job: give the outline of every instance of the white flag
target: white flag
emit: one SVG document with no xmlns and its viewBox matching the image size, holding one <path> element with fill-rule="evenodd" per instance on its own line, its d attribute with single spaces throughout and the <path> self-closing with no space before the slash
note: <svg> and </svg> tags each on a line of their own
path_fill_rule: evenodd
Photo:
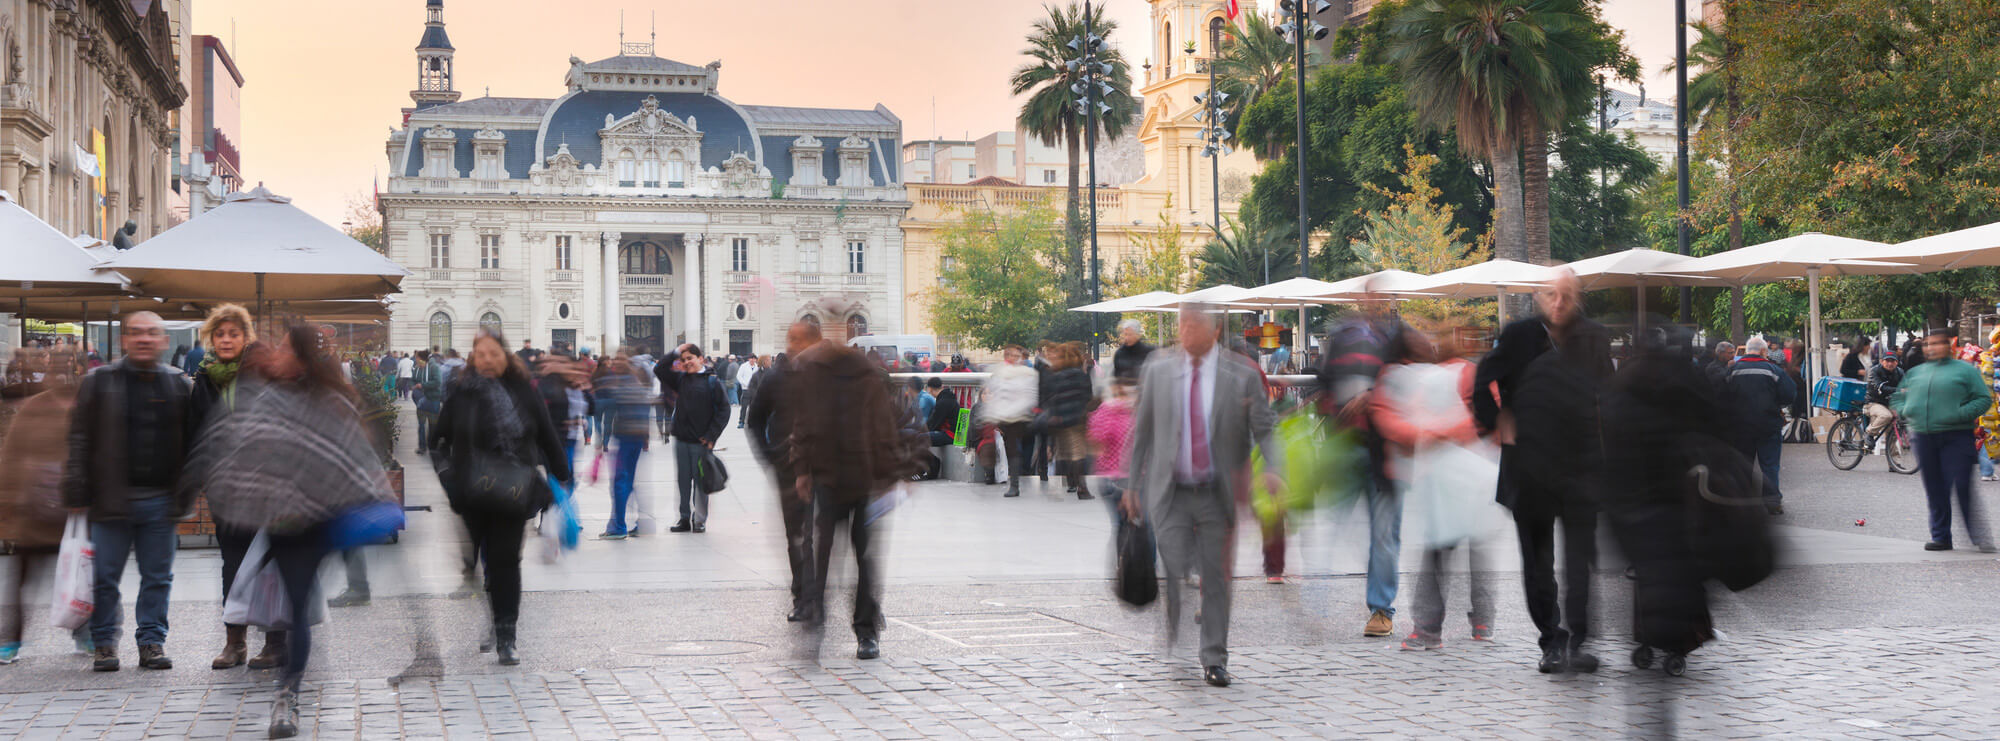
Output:
<svg viewBox="0 0 2000 741">
<path fill-rule="evenodd" d="M 77 169 L 90 177 L 103 177 L 96 156 L 79 146 L 73 144 L 73 153 Z"/>
</svg>

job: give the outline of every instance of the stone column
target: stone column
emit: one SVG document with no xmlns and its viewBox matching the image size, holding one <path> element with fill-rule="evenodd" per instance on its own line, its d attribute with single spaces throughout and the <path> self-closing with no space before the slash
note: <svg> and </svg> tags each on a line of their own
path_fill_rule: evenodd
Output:
<svg viewBox="0 0 2000 741">
<path fill-rule="evenodd" d="M 608 357 L 616 353 L 618 344 L 622 342 L 623 331 L 621 309 L 618 252 L 622 235 L 618 232 L 604 232 L 600 234 L 602 250 L 603 282 L 604 333 L 599 352 Z"/>
<path fill-rule="evenodd" d="M 697 236 L 693 242 L 683 242 L 686 246 L 685 285 L 685 317 L 684 324 L 687 341 L 701 347 L 704 353 L 709 352 L 702 338 L 702 266 L 701 255 L 706 237 L 706 234 Z"/>
</svg>

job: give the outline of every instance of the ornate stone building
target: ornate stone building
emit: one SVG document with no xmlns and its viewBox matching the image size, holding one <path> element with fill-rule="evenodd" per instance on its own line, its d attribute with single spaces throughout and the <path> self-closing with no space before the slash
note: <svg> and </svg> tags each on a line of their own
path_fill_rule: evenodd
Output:
<svg viewBox="0 0 2000 741">
<path fill-rule="evenodd" d="M 709 352 L 768 353 L 782 348 L 784 328 L 796 319 L 818 321 L 830 337 L 900 332 L 903 324 L 902 217 L 909 207 L 897 168 L 902 122 L 885 108 L 842 110 L 739 105 L 720 95 L 721 62 L 698 67 L 654 56 L 652 44 L 624 44 L 617 55 L 591 63 L 572 56 L 560 98 L 484 98 L 462 101 L 452 82 L 453 47 L 445 33 L 442 0 L 427 0 L 428 23 L 418 50 L 418 84 L 402 125 L 385 144 L 392 175 L 380 196 L 389 256 L 412 270 L 391 326 L 394 347 L 468 348 L 477 327 L 496 326 L 514 343 L 607 348 L 638 346 L 656 353 L 681 341 L 698 342 Z"/>
<path fill-rule="evenodd" d="M 0 188 L 12 192 L 23 207 L 67 234 L 88 233 L 108 240 L 128 220 L 136 222 L 135 243 L 173 225 L 173 160 L 178 112 L 188 94 L 181 78 L 178 44 L 184 4 L 173 0 L 0 0 Z M 102 138 L 102 160 L 96 144 Z"/>
</svg>

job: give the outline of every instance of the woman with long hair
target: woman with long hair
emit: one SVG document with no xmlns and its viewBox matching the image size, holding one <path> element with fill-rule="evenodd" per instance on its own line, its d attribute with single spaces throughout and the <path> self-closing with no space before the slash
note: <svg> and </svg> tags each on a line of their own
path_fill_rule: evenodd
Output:
<svg viewBox="0 0 2000 741">
<path fill-rule="evenodd" d="M 308 611 L 320 565 L 331 549 L 330 524 L 339 516 L 363 505 L 395 500 L 358 412 L 356 392 L 321 346 L 320 334 L 308 324 L 294 324 L 283 331 L 279 344 L 257 343 L 245 349 L 233 386 L 222 398 L 230 405 L 226 413 L 215 416 L 200 435 L 189 464 L 191 482 L 205 493 L 219 528 L 261 533 L 267 546 L 265 559 L 247 569 L 252 575 L 271 565 L 277 570 L 289 602 L 291 629 L 286 632 L 285 668 L 268 730 L 274 739 L 297 734 L 297 691 L 312 649 Z"/>
<path fill-rule="evenodd" d="M 59 351 L 55 353 L 40 352 L 36 384 L 41 390 L 18 406 L 4 443 L 0 445 L 0 540 L 12 544 L 13 554 L 0 563 L 0 581 L 7 583 L 6 599 L 0 599 L 0 664 L 11 664 L 18 658 L 24 627 L 23 585 L 32 566 L 53 565 L 68 516 L 61 502 L 60 477 L 68 453 L 67 440 L 77 389 L 78 360 L 73 354 Z M 91 643 L 87 626 L 81 626 L 72 633 L 79 651 L 89 651 Z"/>
<path fill-rule="evenodd" d="M 538 467 L 560 482 L 574 478 L 555 427 L 521 359 L 507 350 L 506 340 L 495 330 L 481 329 L 475 337 L 467 372 L 456 374 L 437 421 L 431 426 L 429 442 L 434 464 L 453 510 L 462 517 L 474 549 L 485 566 L 495 648 L 500 665 L 516 665 L 516 627 L 521 596 L 520 561 L 526 523 L 554 500 Z"/>
<path fill-rule="evenodd" d="M 242 306 L 234 304 L 220 304 L 209 312 L 198 333 L 202 346 L 207 348 L 194 375 L 187 420 L 192 432 L 187 439 L 194 440 L 211 423 L 234 408 L 237 382 L 246 349 L 256 342 L 253 319 Z M 247 658 L 247 626 L 225 624 L 225 646 L 212 663 L 212 670 L 223 670 L 248 663 L 252 669 L 267 669 L 282 665 L 285 659 L 286 635 L 284 631 L 266 631 L 263 649 L 255 658 Z M 223 595 L 227 595 L 256 534 L 256 528 L 240 529 L 217 523 L 216 536 L 222 560 Z"/>
<path fill-rule="evenodd" d="M 1093 499 L 1084 478 L 1088 454 L 1088 414 L 1092 393 L 1090 377 L 1084 367 L 1086 360 L 1078 344 L 1059 344 L 1051 346 L 1049 356 L 1051 364 L 1050 387 L 1043 415 L 1044 428 L 1053 448 L 1053 458 L 1057 461 L 1069 489 L 1081 500 Z"/>
</svg>

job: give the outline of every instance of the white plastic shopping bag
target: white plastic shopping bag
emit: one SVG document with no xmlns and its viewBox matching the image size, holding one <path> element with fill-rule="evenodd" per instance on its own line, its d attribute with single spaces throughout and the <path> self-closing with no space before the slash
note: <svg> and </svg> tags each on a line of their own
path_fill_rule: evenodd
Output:
<svg viewBox="0 0 2000 741">
<path fill-rule="evenodd" d="M 255 626 L 269 630 L 290 630 L 293 626 L 292 609 L 278 565 L 271 557 L 267 533 L 260 531 L 252 541 L 225 602 L 222 619 L 225 624 Z M 307 625 L 316 625 L 324 622 L 326 617 L 325 600 L 316 578 L 309 599 Z"/>
<path fill-rule="evenodd" d="M 87 518 L 79 514 L 70 514 L 61 541 L 54 579 L 51 606 L 51 623 L 61 629 L 74 630 L 88 623 L 94 609 L 94 549 L 90 539 Z"/>
<path fill-rule="evenodd" d="M 542 513 L 537 531 L 538 555 L 540 562 L 546 565 L 553 565 L 561 560 L 563 548 L 561 533 L 563 517 L 557 508 L 552 508 Z"/>
</svg>

